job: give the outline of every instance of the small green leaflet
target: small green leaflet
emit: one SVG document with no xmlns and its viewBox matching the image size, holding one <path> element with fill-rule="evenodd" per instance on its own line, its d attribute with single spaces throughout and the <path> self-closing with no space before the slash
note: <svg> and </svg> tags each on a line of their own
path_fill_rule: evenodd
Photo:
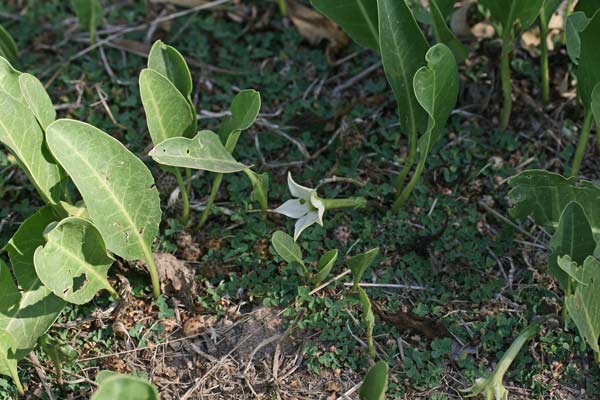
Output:
<svg viewBox="0 0 600 400">
<path fill-rule="evenodd" d="M 190 107 L 189 102 L 169 80 L 158 72 L 150 69 L 143 69 L 139 77 L 140 94 L 146 115 L 149 133 L 155 146 L 167 139 L 185 136 L 192 137 L 195 133 L 195 122 L 197 119 L 195 113 Z"/>
<path fill-rule="evenodd" d="M 249 167 L 237 162 L 225 148 L 216 133 L 209 131 L 201 131 L 195 137 L 191 139 L 180 137 L 170 138 L 160 143 L 150 152 L 150 156 L 158 163 L 170 166 L 183 167 L 221 173 L 231 173 L 243 171 Z"/>
<path fill-rule="evenodd" d="M 311 277 L 311 282 L 316 285 L 317 285 L 327 278 L 336 262 L 338 255 L 338 249 L 334 249 L 327 252 L 321 256 L 318 262 L 317 267 L 318 271 L 315 275 Z"/>
<path fill-rule="evenodd" d="M 165 77 L 177 88 L 184 98 L 189 98 L 192 91 L 192 76 L 184 58 L 178 50 L 158 40 L 153 45 L 148 57 L 148 68 L 155 71 Z"/>
<path fill-rule="evenodd" d="M 405 1 L 391 0 L 377 0 L 379 20 L 379 34 L 382 60 L 386 76 L 392 88 L 397 101 L 401 127 L 404 132 L 424 132 L 427 120 L 427 114 L 419 105 L 415 97 L 413 87 L 413 78 L 418 69 L 424 65 L 426 55 L 429 45 Z"/>
<path fill-rule="evenodd" d="M 591 226 L 596 240 L 600 240 L 600 208 L 597 204 L 600 200 L 600 188 L 589 181 L 579 181 L 575 178 L 565 178 L 558 174 L 542 170 L 528 170 L 510 179 L 509 182 L 512 188 L 508 195 L 513 207 L 508 211 L 512 217 L 522 220 L 531 215 L 537 224 L 557 229 L 562 211 L 570 202 L 575 201 L 582 207 Z"/>
<path fill-rule="evenodd" d="M 98 375 L 96 379 L 99 385 L 98 389 L 91 398 L 91 400 L 160 400 L 159 395 L 155 387 L 148 381 L 139 377 L 121 374 L 110 371 L 101 371 Z"/>
<path fill-rule="evenodd" d="M 306 267 L 303 260 L 302 253 L 300 246 L 296 243 L 292 237 L 284 232 L 280 231 L 276 231 L 272 236 L 271 242 L 275 250 L 280 257 L 289 264 L 297 263 L 299 265 L 306 271 Z"/>
<path fill-rule="evenodd" d="M 563 269 L 558 263 L 558 258 L 566 255 L 576 263 L 581 265 L 588 256 L 593 254 L 596 244 L 589 222 L 582 207 L 576 202 L 570 202 L 562 213 L 560 217 L 558 228 L 551 238 L 549 244 L 552 251 L 549 260 L 549 270 L 563 290 L 567 290 L 569 286 L 569 278 Z"/>
<path fill-rule="evenodd" d="M 0 91 L 0 142 L 7 146 L 19 161 L 25 172 L 45 202 L 55 204 L 60 201 L 64 192 L 65 178 L 63 171 L 54 161 L 48 151 L 44 139 L 44 133 L 34 115 L 28 107 L 5 92 Z"/>
<path fill-rule="evenodd" d="M 16 63 L 18 58 L 18 50 L 16 44 L 14 40 L 7 30 L 0 24 L 0 56 L 5 58 L 11 63 Z"/>
<path fill-rule="evenodd" d="M 96 33 L 97 27 L 101 24 L 103 16 L 103 10 L 98 0 L 71 0 L 71 3 L 79 20 L 79 24 L 82 28 L 87 29 L 90 35 L 90 40 L 92 44 L 96 42 Z"/>
<path fill-rule="evenodd" d="M 379 38 L 378 19 L 377 0 L 311 0 L 312 6 L 324 15 L 335 22 L 355 41 L 362 46 L 366 47 L 379 52 Z"/>
<path fill-rule="evenodd" d="M 117 140 L 100 130 L 88 124 L 72 120 L 61 119 L 51 124 L 47 130 L 47 139 L 50 149 L 56 158 L 71 177 L 84 200 L 89 216 L 102 235 L 107 249 L 127 260 L 152 259 L 151 245 L 157 233 L 161 215 L 160 202 L 153 176 L 143 162 L 128 150 Z"/>
<path fill-rule="evenodd" d="M 354 288 L 359 288 L 358 283 L 359 284 L 362 277 L 367 268 L 372 264 L 376 257 L 379 253 L 379 248 L 375 248 L 366 252 L 352 257 L 347 260 L 347 263 L 353 275 Z"/>
<path fill-rule="evenodd" d="M 234 98 L 230 106 L 231 116 L 226 117 L 223 121 L 219 129 L 218 133 L 221 140 L 224 144 L 229 144 L 228 149 L 231 153 L 235 147 L 237 140 L 233 143 L 229 143 L 229 137 L 236 132 L 246 130 L 252 126 L 259 114 L 261 106 L 261 100 L 260 93 L 251 89 L 247 89 L 239 92 Z"/>
<path fill-rule="evenodd" d="M 56 112 L 53 104 L 43 85 L 35 76 L 23 72 L 19 77 L 19 85 L 25 101 L 29 108 L 33 113 L 43 129 L 45 130 L 48 126 L 50 124 L 56 120 Z"/>
<path fill-rule="evenodd" d="M 586 340 L 592 349 L 596 354 L 600 353 L 600 348 L 598 342 L 600 334 L 600 302 L 600 261 L 591 256 L 586 259 L 580 272 L 582 280 L 585 284 L 578 284 L 574 294 L 565 299 L 569 315 L 576 325 L 580 333 Z"/>
<path fill-rule="evenodd" d="M 43 246 L 38 247 L 34 255 L 34 262 L 37 274 L 46 287 L 52 290 L 54 294 L 68 302 L 76 304 L 84 304 L 92 300 L 98 291 L 106 289 L 115 297 L 119 297 L 108 281 L 107 276 L 108 271 L 114 260 L 107 255 L 104 242 L 100 233 L 90 221 L 76 217 L 67 217 L 54 226 L 46 233 L 47 243 Z"/>
<path fill-rule="evenodd" d="M 388 364 L 383 361 L 379 361 L 369 369 L 364 379 L 359 391 L 359 396 L 360 400 L 385 400 L 385 394 L 387 390 L 388 380 Z"/>
</svg>

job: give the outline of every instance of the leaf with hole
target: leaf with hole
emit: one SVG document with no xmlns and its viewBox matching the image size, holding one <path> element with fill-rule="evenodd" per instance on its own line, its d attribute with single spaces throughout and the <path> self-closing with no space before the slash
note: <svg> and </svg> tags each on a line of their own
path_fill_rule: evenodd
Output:
<svg viewBox="0 0 600 400">
<path fill-rule="evenodd" d="M 198 133 L 194 138 L 190 139 L 181 137 L 171 138 L 159 143 L 149 154 L 158 163 L 169 166 L 182 167 L 221 173 L 231 173 L 243 171 L 248 167 L 236 161 L 226 149 L 221 142 L 217 134 L 213 132 L 204 130 Z"/>
<path fill-rule="evenodd" d="M 369 369 L 361 385 L 359 392 L 359 396 L 360 400 L 385 400 L 385 394 L 387 390 L 388 382 L 388 372 L 389 368 L 387 363 L 383 361 L 379 361 Z"/>
<path fill-rule="evenodd" d="M 311 277 L 311 282 L 316 285 L 317 285 L 326 279 L 329 275 L 337 259 L 338 255 L 338 249 L 334 249 L 327 252 L 321 256 L 318 262 L 317 267 L 317 273 Z"/>
<path fill-rule="evenodd" d="M 358 288 L 358 285 L 360 282 L 364 273 L 367 269 L 373 262 L 379 253 L 379 248 L 375 248 L 366 252 L 352 257 L 347 260 L 347 263 L 353 275 L 354 288 Z"/>
<path fill-rule="evenodd" d="M 59 222 L 46 233 L 46 244 L 37 248 L 34 255 L 34 263 L 37 274 L 41 281 L 57 296 L 68 302 L 76 304 L 84 304 L 90 301 L 102 289 L 108 290 L 116 299 L 117 294 L 108 281 L 107 276 L 108 271 L 114 260 L 108 256 L 104 242 L 100 233 L 94 225 L 88 220 L 76 217 L 68 217 Z"/>
</svg>

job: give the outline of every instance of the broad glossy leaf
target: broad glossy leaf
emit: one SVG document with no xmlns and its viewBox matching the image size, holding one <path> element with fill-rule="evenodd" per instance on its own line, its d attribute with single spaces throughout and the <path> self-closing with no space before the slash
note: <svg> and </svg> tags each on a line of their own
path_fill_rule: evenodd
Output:
<svg viewBox="0 0 600 400">
<path fill-rule="evenodd" d="M 378 19 L 377 0 L 311 0 L 311 4 L 322 14 L 335 22 L 355 41 L 359 44 L 379 52 L 379 40 Z"/>
<path fill-rule="evenodd" d="M 152 141 L 155 146 L 167 139 L 184 136 L 193 136 L 196 132 L 195 122 L 197 119 L 188 101 L 179 91 L 165 76 L 151 69 L 143 69 L 139 77 L 140 94 L 145 112 L 147 121 L 148 128 Z"/>
<path fill-rule="evenodd" d="M 52 102 L 42 83 L 34 76 L 23 72 L 19 77 L 19 85 L 25 101 L 29 108 L 33 113 L 43 129 L 46 129 L 48 125 L 55 121 L 56 117 L 56 112 Z"/>
<path fill-rule="evenodd" d="M 64 192 L 65 174 L 49 153 L 44 140 L 44 133 L 34 115 L 28 107 L 5 92 L 0 91 L 0 142 L 7 146 L 19 161 L 21 166 L 46 203 L 57 203 L 61 198 Z"/>
<path fill-rule="evenodd" d="M 580 333 L 586 340 L 594 352 L 600 352 L 600 348 L 598 342 L 600 335 L 600 301 L 600 261 L 591 256 L 585 260 L 581 272 L 582 279 L 585 284 L 578 284 L 574 294 L 567 297 L 565 301 L 569 315 L 577 326 Z"/>
<path fill-rule="evenodd" d="M 569 278 L 567 274 L 558 264 L 558 258 L 567 255 L 576 263 L 581 265 L 587 257 L 593 254 L 596 244 L 589 222 L 581 206 L 576 202 L 571 202 L 565 208 L 560 217 L 558 228 L 552 237 L 549 244 L 552 251 L 549 260 L 549 270 L 564 291 L 569 285 Z"/>
<path fill-rule="evenodd" d="M 359 393 L 360 400 L 384 400 L 387 389 L 388 381 L 388 364 L 383 361 L 379 361 L 369 369 L 360 388 Z"/>
<path fill-rule="evenodd" d="M 156 389 L 151 383 L 144 379 L 134 376 L 115 373 L 111 371 L 101 371 L 97 378 L 99 385 L 97 390 L 91 398 L 91 400 L 159 400 L 159 395 Z"/>
<path fill-rule="evenodd" d="M 12 63 L 16 63 L 18 58 L 18 50 L 16 44 L 14 40 L 8 31 L 0 24 L 0 56 L 5 58 Z"/>
<path fill-rule="evenodd" d="M 226 149 L 221 142 L 217 134 L 210 131 L 201 131 L 194 138 L 190 139 L 181 137 L 171 138 L 159 143 L 149 154 L 155 161 L 161 164 L 172 166 L 189 168 L 221 173 L 231 173 L 243 171 L 248 167 L 236 161 Z"/>
<path fill-rule="evenodd" d="M 71 3 L 75 11 L 79 21 L 79 25 L 83 28 L 88 30 L 92 43 L 94 43 L 96 38 L 96 30 L 102 21 L 103 15 L 102 7 L 98 0 L 71 0 Z"/>
<path fill-rule="evenodd" d="M 591 20 L 582 12 L 575 12 L 567 17 L 566 24 L 566 45 L 568 54 L 571 60 L 574 64 L 578 65 L 581 53 L 581 37 L 580 39 L 581 32 L 585 30 Z"/>
<path fill-rule="evenodd" d="M 64 219 L 46 233 L 47 243 L 43 246 L 38 247 L 34 255 L 34 263 L 37 274 L 41 281 L 57 296 L 68 302 L 76 304 L 84 304 L 92 300 L 99 290 L 105 289 L 116 295 L 107 278 L 108 271 L 114 260 L 108 256 L 104 242 L 100 233 L 94 225 L 88 220 L 76 217 L 69 217 Z"/>
<path fill-rule="evenodd" d="M 47 140 L 52 153 L 71 177 L 85 202 L 90 218 L 102 235 L 107 248 L 114 253 L 128 260 L 152 258 L 151 245 L 156 235 L 161 216 L 159 195 L 152 176 L 146 165 L 117 140 L 100 130 L 88 124 L 72 120 L 61 119 L 51 124 L 47 130 Z"/>
<path fill-rule="evenodd" d="M 347 262 L 349 268 L 352 272 L 353 276 L 354 287 L 357 288 L 363 275 L 366 270 L 373 262 L 376 257 L 379 253 L 379 248 L 375 248 L 363 253 L 359 254 L 348 259 Z"/>
<path fill-rule="evenodd" d="M 600 53 L 598 50 L 598 38 L 600 38 L 600 13 L 596 13 L 587 26 L 580 34 L 581 45 L 580 50 L 579 66 L 577 70 L 577 76 L 578 80 L 577 87 L 577 91 L 585 108 L 588 109 L 592 100 L 592 92 L 597 84 L 600 82 L 600 68 L 597 67 L 600 65 Z"/>
<path fill-rule="evenodd" d="M 508 28 L 512 29 L 516 22 L 519 22 L 520 31 L 524 31 L 533 24 L 538 16 L 544 1 L 545 0 L 480 0 L 481 4 L 490 11 L 491 20 L 500 25 L 503 30 Z"/>
<path fill-rule="evenodd" d="M 22 390 L 17 370 L 17 360 L 14 355 L 14 350 L 16 347 L 16 342 L 13 336 L 5 330 L 0 328 L 0 374 L 9 376 L 13 379 L 22 392 Z"/>
<path fill-rule="evenodd" d="M 528 170 L 510 179 L 509 183 L 513 188 L 509 193 L 509 199 L 513 205 L 509 212 L 512 217 L 519 219 L 524 219 L 531 215 L 537 224 L 556 229 L 563 211 L 568 204 L 575 201 L 582 207 L 590 224 L 596 240 L 600 240 L 600 210 L 598 206 L 600 199 L 600 188 L 589 181 L 577 181 L 575 177 L 565 178 L 558 174 L 542 170 Z"/>
<path fill-rule="evenodd" d="M 233 98 L 230 108 L 232 115 L 225 118 L 220 127 L 218 133 L 221 140 L 224 144 L 227 144 L 229 138 L 232 133 L 248 129 L 255 121 L 260 111 L 261 105 L 261 98 L 259 92 L 250 89 L 241 91 Z M 230 144 L 232 150 L 234 148 L 236 143 Z"/>
<path fill-rule="evenodd" d="M 311 279 L 312 284 L 318 284 L 327 278 L 336 262 L 338 255 L 338 249 L 334 249 L 327 252 L 320 257 L 317 267 L 318 271 Z"/>
<path fill-rule="evenodd" d="M 16 359 L 19 360 L 25 357 L 35 346 L 39 337 L 46 333 L 58 317 L 65 305 L 64 301 L 57 297 L 41 283 L 35 272 L 33 257 L 36 248 L 45 243 L 43 232 L 49 224 L 56 222 L 60 219 L 49 205 L 40 209 L 26 220 L 22 224 L 6 246 L 20 290 L 15 286 L 11 275 L 0 274 L 0 286 L 5 291 L 14 293 L 20 291 L 20 299 L 15 308 L 14 304 L 0 306 L 0 328 L 10 333 L 16 341 Z"/>
<path fill-rule="evenodd" d="M 422 32 L 405 2 L 396 0 L 377 0 L 379 20 L 379 32 L 382 60 L 386 76 L 392 88 L 397 101 L 401 127 L 404 132 L 424 132 L 427 120 L 427 114 L 419 105 L 414 95 L 413 78 L 418 69 L 424 65 L 427 51 L 429 46 Z"/>
<path fill-rule="evenodd" d="M 271 242 L 275 250 L 280 257 L 289 264 L 296 263 L 305 268 L 305 265 L 303 260 L 301 248 L 294 240 L 291 236 L 281 231 L 276 231 L 272 236 Z"/>
<path fill-rule="evenodd" d="M 190 71 L 184 58 L 177 49 L 158 40 L 153 45 L 149 54 L 148 61 L 148 68 L 157 72 L 168 79 L 179 91 L 186 99 L 190 97 L 192 90 L 192 79 Z"/>
<path fill-rule="evenodd" d="M 13 67 L 6 59 L 0 56 L 0 91 L 6 92 L 15 99 L 21 101 L 23 98 L 20 87 L 19 82 L 19 77 L 21 73 L 15 69 Z"/>
<path fill-rule="evenodd" d="M 430 11 L 434 33 L 437 42 L 446 44 L 452 51 L 455 57 L 457 62 L 461 63 L 467 58 L 468 53 L 465 47 L 449 28 L 442 10 L 440 6 L 441 0 L 430 0 L 429 7 L 430 5 Z"/>
</svg>

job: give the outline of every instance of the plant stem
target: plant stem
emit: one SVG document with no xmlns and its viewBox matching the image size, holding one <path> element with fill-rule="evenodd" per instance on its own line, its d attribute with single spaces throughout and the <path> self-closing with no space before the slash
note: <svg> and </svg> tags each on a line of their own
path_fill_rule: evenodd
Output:
<svg viewBox="0 0 600 400">
<path fill-rule="evenodd" d="M 393 212 L 398 212 L 403 206 L 406 201 L 414 189 L 420 178 L 424 169 L 425 164 L 427 156 L 427 154 L 422 154 L 417 165 L 416 169 L 411 178 L 409 182 L 396 199 L 392 208 Z"/>
<path fill-rule="evenodd" d="M 400 194 L 400 190 L 404 184 L 407 177 L 414 164 L 416 158 L 417 148 L 417 134 L 416 127 L 412 127 L 409 137 L 409 149 L 408 154 L 403 167 L 399 175 L 394 184 L 394 187 L 397 193 L 398 198 Z"/>
<path fill-rule="evenodd" d="M 508 127 L 510 121 L 510 117 L 512 109 L 512 87 L 510 77 L 510 54 L 512 50 L 512 27 L 505 27 L 506 31 L 503 36 L 501 58 L 501 81 L 503 96 L 503 107 L 501 113 L 501 129 L 505 131 Z"/>
<path fill-rule="evenodd" d="M 546 23 L 545 24 L 546 18 L 542 8 L 542 15 L 540 15 L 540 30 L 541 42 L 540 42 L 541 82 L 542 99 L 545 105 L 549 102 L 550 98 L 549 73 L 548 46 L 547 47 L 548 27 Z"/>
<path fill-rule="evenodd" d="M 566 29 L 567 19 L 571 13 L 572 7 L 573 9 L 573 0 L 568 0 L 567 3 L 564 13 L 563 18 L 563 28 L 562 41 L 563 45 L 566 45 Z"/>
<path fill-rule="evenodd" d="M 153 291 L 153 296 L 155 300 L 158 299 L 161 294 L 160 283 L 160 277 L 158 271 L 152 252 L 147 248 L 145 248 L 145 259 L 147 266 L 147 268 L 150 274 L 152 287 Z"/>
<path fill-rule="evenodd" d="M 199 222 L 198 227 L 201 228 L 206 222 L 210 213 L 210 211 L 214 203 L 220 186 L 223 178 L 223 173 L 219 173 L 214 176 L 213 181 L 211 185 L 211 190 L 208 201 L 202 214 Z"/>
<path fill-rule="evenodd" d="M 324 198 L 320 199 L 324 205 L 326 210 L 338 209 L 343 208 L 364 208 L 367 204 L 367 200 L 363 197 L 349 197 L 351 198 L 329 199 Z"/>
<path fill-rule="evenodd" d="M 281 15 L 284 17 L 288 16 L 287 15 L 287 7 L 286 0 L 276 0 L 277 3 L 279 7 Z"/>
<path fill-rule="evenodd" d="M 578 176 L 581 165 L 585 152 L 590 132 L 593 125 L 593 113 L 589 106 L 587 111 L 586 109 L 584 122 L 580 136 L 573 162 L 572 166 L 571 175 L 573 178 Z"/>
<path fill-rule="evenodd" d="M 182 177 L 181 172 L 179 168 L 174 168 L 175 175 L 182 197 L 183 208 L 182 213 L 182 223 L 185 225 L 189 224 L 190 208 L 188 189 Z"/>
</svg>

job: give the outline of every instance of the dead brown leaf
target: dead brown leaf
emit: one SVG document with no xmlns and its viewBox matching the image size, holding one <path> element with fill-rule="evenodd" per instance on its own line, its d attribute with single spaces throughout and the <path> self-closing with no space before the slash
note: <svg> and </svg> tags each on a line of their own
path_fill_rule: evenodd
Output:
<svg viewBox="0 0 600 400">
<path fill-rule="evenodd" d="M 198 335 L 205 331 L 211 327 L 216 323 L 216 317 L 211 315 L 200 315 L 192 317 L 185 322 L 183 326 L 183 332 L 186 337 Z"/>
<path fill-rule="evenodd" d="M 433 339 L 450 336 L 446 327 L 439 321 L 435 319 L 419 316 L 410 312 L 399 311 L 393 314 L 387 313 L 380 304 L 374 302 L 374 309 L 380 318 L 384 321 L 393 324 L 401 333 L 410 330 L 423 335 L 429 339 Z"/>
</svg>

